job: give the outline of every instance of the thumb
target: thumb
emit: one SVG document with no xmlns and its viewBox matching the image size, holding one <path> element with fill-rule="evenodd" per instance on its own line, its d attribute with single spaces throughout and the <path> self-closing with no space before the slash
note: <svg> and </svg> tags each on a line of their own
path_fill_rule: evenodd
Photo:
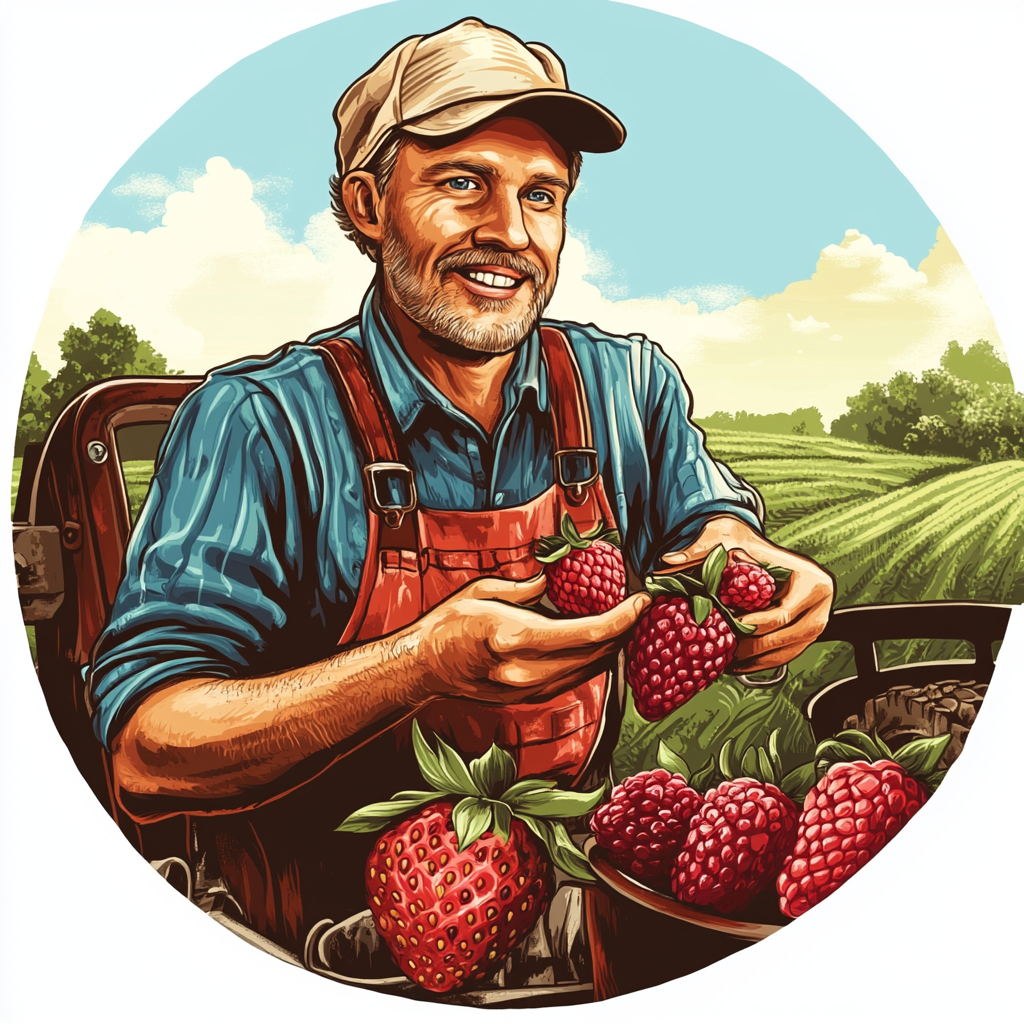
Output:
<svg viewBox="0 0 1024 1024">
<path fill-rule="evenodd" d="M 717 538 L 699 538 L 688 547 L 664 555 L 661 561 L 674 568 L 683 568 L 701 563 L 714 548 L 721 544 L 721 540 Z"/>
<path fill-rule="evenodd" d="M 499 600 L 515 604 L 531 604 L 542 596 L 546 589 L 546 579 L 544 572 L 524 580 L 510 580 L 499 577 L 484 577 L 469 584 L 462 593 L 468 598 Z"/>
</svg>

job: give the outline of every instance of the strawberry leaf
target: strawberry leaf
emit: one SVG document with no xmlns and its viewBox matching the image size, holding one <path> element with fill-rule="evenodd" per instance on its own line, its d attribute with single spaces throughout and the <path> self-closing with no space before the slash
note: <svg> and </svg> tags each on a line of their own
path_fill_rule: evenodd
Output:
<svg viewBox="0 0 1024 1024">
<path fill-rule="evenodd" d="M 757 759 L 761 782 L 776 784 L 779 780 L 776 774 L 773 763 L 766 750 L 761 747 L 757 747 Z"/>
<path fill-rule="evenodd" d="M 758 759 L 757 750 L 753 747 L 748 747 L 742 754 L 740 764 L 740 768 L 744 776 L 749 778 L 758 779 Z"/>
<path fill-rule="evenodd" d="M 703 595 L 694 595 L 691 600 L 692 612 L 694 619 L 698 625 L 703 624 L 710 614 L 712 607 L 712 603 L 710 599 Z"/>
<path fill-rule="evenodd" d="M 616 547 L 621 548 L 622 544 L 620 531 L 616 529 L 608 529 L 601 533 L 598 538 Z"/>
<path fill-rule="evenodd" d="M 792 576 L 792 569 L 776 565 L 761 565 L 769 574 L 773 579 L 777 586 L 786 582 Z"/>
<path fill-rule="evenodd" d="M 553 790 L 557 784 L 551 780 L 536 778 L 531 778 L 517 781 L 501 794 L 500 799 L 509 804 L 523 794 L 537 790 Z"/>
<path fill-rule="evenodd" d="M 852 762 L 865 760 L 865 752 L 858 747 L 840 741 L 834 738 L 828 738 L 819 743 L 815 752 L 815 757 L 818 762 L 824 761 L 830 764 Z"/>
<path fill-rule="evenodd" d="M 510 837 L 512 816 L 511 810 L 507 804 L 501 801 L 495 801 L 493 804 L 493 811 L 494 823 L 493 828 L 494 834 L 501 838 L 503 842 L 507 842 Z"/>
<path fill-rule="evenodd" d="M 584 541 L 568 513 L 564 513 L 562 523 L 562 533 L 565 539 L 575 548 L 585 548 L 589 546 L 589 541 Z"/>
<path fill-rule="evenodd" d="M 876 729 L 873 734 L 874 741 L 879 750 L 881 751 L 885 759 L 889 760 L 893 760 L 893 752 L 886 743 Z"/>
<path fill-rule="evenodd" d="M 818 776 L 814 762 L 807 762 L 794 769 L 783 778 L 780 785 L 780 789 L 794 800 L 798 807 L 802 805 L 808 793 L 818 780 Z"/>
<path fill-rule="evenodd" d="M 735 776 L 732 769 L 731 758 L 733 740 L 731 736 L 722 746 L 719 752 L 718 761 L 718 765 L 721 775 L 727 780 L 732 780 Z"/>
<path fill-rule="evenodd" d="M 438 758 L 441 770 L 449 781 L 450 793 L 478 797 L 483 795 L 473 779 L 465 763 L 459 754 L 439 737 L 437 737 L 438 747 Z"/>
<path fill-rule="evenodd" d="M 452 811 L 452 823 L 458 842 L 458 852 L 462 852 L 491 828 L 493 817 L 493 804 L 477 797 L 467 796 L 456 804 Z"/>
<path fill-rule="evenodd" d="M 722 575 L 728 560 L 727 552 L 723 545 L 717 545 L 706 558 L 702 567 L 702 584 L 709 595 L 717 595 L 721 582 Z"/>
<path fill-rule="evenodd" d="M 724 605 L 718 597 L 713 597 L 711 600 L 735 635 L 751 635 L 756 631 L 756 627 L 745 623 L 734 615 L 731 609 Z"/>
<path fill-rule="evenodd" d="M 768 753 L 773 769 L 773 780 L 780 780 L 784 777 L 783 769 L 783 765 L 778 747 L 778 742 L 782 729 L 777 727 L 769 736 L 768 743 Z"/>
<path fill-rule="evenodd" d="M 516 764 L 512 756 L 493 743 L 491 747 L 481 758 L 469 762 L 469 773 L 481 793 L 486 797 L 499 797 L 516 779 Z"/>
<path fill-rule="evenodd" d="M 865 733 L 859 730 L 847 729 L 836 734 L 835 739 L 841 742 L 860 749 L 867 757 L 868 761 L 882 760 L 884 756 L 878 745 Z"/>
<path fill-rule="evenodd" d="M 657 762 L 658 766 L 672 773 L 681 775 L 688 780 L 690 776 L 690 772 L 688 766 L 684 760 L 670 749 L 663 741 L 659 741 L 659 745 L 657 757 Z"/>
<path fill-rule="evenodd" d="M 547 849 L 555 866 L 572 877 L 582 881 L 597 881 L 587 859 L 573 843 L 562 824 L 535 818 L 529 815 L 518 815 L 521 819 L 541 841 Z"/>
<path fill-rule="evenodd" d="M 606 787 L 601 788 L 590 793 L 550 790 L 540 790 L 524 793 L 507 801 L 514 814 L 520 815 L 524 814 L 546 818 L 554 817 L 563 818 L 579 817 L 590 813 L 602 802 Z"/>
<path fill-rule="evenodd" d="M 930 794 L 933 794 L 943 780 L 948 770 L 949 769 L 940 769 L 928 775 L 924 782 Z"/>
<path fill-rule="evenodd" d="M 412 738 L 414 751 L 419 768 L 425 781 L 434 788 L 448 794 L 449 780 L 440 763 L 438 757 L 426 742 L 418 722 L 414 720 L 412 724 Z"/>
<path fill-rule="evenodd" d="M 947 733 L 941 736 L 913 740 L 896 751 L 893 759 L 915 778 L 923 778 L 928 776 L 935 770 L 951 739 L 951 735 Z"/>
<path fill-rule="evenodd" d="M 592 541 L 601 538 L 603 533 L 605 532 L 604 522 L 602 521 L 590 530 L 584 532 L 580 535 L 582 539 Z"/>
<path fill-rule="evenodd" d="M 368 805 L 352 813 L 337 827 L 336 831 L 352 833 L 368 833 L 378 831 L 396 818 L 418 809 L 429 803 L 445 798 L 446 792 L 431 792 L 405 791 L 395 795 L 391 800 Z"/>
<path fill-rule="evenodd" d="M 535 557 L 537 561 L 546 564 L 554 563 L 569 554 L 572 549 L 570 545 L 559 537 L 544 538 L 537 542 L 535 549 Z"/>
<path fill-rule="evenodd" d="M 700 592 L 701 586 L 698 581 L 684 573 L 648 575 L 645 580 L 646 589 L 654 596 L 688 596 Z"/>
</svg>

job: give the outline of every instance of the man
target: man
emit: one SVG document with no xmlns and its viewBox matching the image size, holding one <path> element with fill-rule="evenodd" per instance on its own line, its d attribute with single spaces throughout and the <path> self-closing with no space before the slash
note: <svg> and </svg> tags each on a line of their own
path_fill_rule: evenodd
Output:
<svg viewBox="0 0 1024 1024">
<path fill-rule="evenodd" d="M 300 949 L 310 925 L 325 914 L 337 920 L 361 906 L 363 839 L 331 831 L 353 807 L 413 785 L 405 739 L 412 715 L 475 756 L 495 740 L 515 752 L 521 775 L 542 774 L 578 783 L 598 766 L 615 735 L 606 667 L 650 598 L 638 593 L 605 614 L 575 620 L 553 619 L 534 606 L 545 591 L 531 545 L 568 513 L 582 526 L 616 522 L 633 573 L 697 562 L 717 544 L 793 569 L 778 607 L 745 617 L 758 631 L 739 645 L 740 665 L 748 672 L 787 663 L 819 635 L 832 602 L 831 580 L 817 565 L 764 540 L 757 494 L 709 456 L 688 417 L 689 394 L 674 364 L 650 341 L 611 337 L 591 326 L 538 323 L 556 284 L 568 199 L 580 170 L 580 150 L 604 152 L 621 146 L 626 132 L 610 111 L 568 89 L 560 61 L 550 50 L 469 19 L 440 32 L 403 41 L 345 93 L 336 108 L 338 175 L 331 187 L 338 221 L 378 268 L 358 319 L 271 354 L 217 370 L 180 408 L 161 453 L 154 481 L 133 537 L 112 619 L 94 654 L 91 682 L 96 734 L 110 748 L 119 801 L 140 821 L 190 814 L 204 870 L 222 873 L 252 926 L 289 948 Z"/>
</svg>

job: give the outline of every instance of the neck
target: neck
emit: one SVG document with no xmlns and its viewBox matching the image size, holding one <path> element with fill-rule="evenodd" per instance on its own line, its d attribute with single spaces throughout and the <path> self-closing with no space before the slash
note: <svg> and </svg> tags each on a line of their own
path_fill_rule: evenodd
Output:
<svg viewBox="0 0 1024 1024">
<path fill-rule="evenodd" d="M 425 377 L 460 410 L 478 422 L 488 435 L 492 434 L 501 416 L 503 403 L 502 388 L 517 350 L 495 355 L 471 352 L 430 334 L 413 321 L 392 301 L 387 288 L 383 286 L 380 290 L 381 311 L 410 359 Z"/>
</svg>

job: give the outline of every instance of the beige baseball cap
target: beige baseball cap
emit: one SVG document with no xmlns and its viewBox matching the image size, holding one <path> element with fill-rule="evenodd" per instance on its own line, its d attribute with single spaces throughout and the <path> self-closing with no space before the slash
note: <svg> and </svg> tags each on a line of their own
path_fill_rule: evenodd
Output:
<svg viewBox="0 0 1024 1024">
<path fill-rule="evenodd" d="M 507 110 L 537 123 L 571 150 L 606 153 L 622 146 L 626 129 L 608 109 L 588 98 L 569 90 L 563 63 L 552 50 L 540 43 L 524 43 L 512 34 L 470 17 L 433 34 L 407 38 L 382 58 L 371 70 L 351 85 L 338 102 L 334 115 L 338 128 L 336 149 L 340 177 L 365 165 L 396 126 L 412 134 L 435 137 L 457 133 Z"/>
</svg>

